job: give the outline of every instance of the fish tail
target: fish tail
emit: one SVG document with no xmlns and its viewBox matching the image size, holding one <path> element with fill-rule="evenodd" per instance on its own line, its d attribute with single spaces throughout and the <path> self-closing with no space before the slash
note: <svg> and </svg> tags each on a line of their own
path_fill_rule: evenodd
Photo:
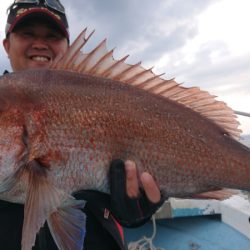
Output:
<svg viewBox="0 0 250 250">
<path fill-rule="evenodd" d="M 29 163 L 29 185 L 24 210 L 24 219 L 22 237 L 22 250 L 31 250 L 35 243 L 36 235 L 47 219 L 48 223 L 52 235 L 57 245 L 60 250 L 73 249 L 82 249 L 85 233 L 85 214 L 80 209 L 84 207 L 84 201 L 75 200 L 75 198 L 67 194 L 63 191 L 55 187 L 47 178 L 47 169 L 39 163 L 39 161 L 34 160 Z"/>
</svg>

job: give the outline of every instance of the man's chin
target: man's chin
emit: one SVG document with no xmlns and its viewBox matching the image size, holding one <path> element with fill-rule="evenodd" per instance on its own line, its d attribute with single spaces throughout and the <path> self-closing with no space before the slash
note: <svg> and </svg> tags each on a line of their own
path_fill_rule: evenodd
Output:
<svg viewBox="0 0 250 250">
<path fill-rule="evenodd" d="M 31 62 L 28 66 L 29 69 L 38 69 L 49 68 L 52 62 L 50 61 L 48 62 Z"/>
</svg>

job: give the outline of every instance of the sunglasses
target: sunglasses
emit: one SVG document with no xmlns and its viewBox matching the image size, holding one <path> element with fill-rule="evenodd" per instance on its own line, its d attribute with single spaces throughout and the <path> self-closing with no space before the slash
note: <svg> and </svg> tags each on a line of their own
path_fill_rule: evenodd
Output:
<svg viewBox="0 0 250 250">
<path fill-rule="evenodd" d="M 43 0 L 42 3 L 43 1 L 44 6 L 46 6 L 52 9 L 62 13 L 65 14 L 65 9 L 61 3 L 60 4 L 59 0 Z M 15 0 L 13 4 L 10 6 L 10 10 L 11 9 L 15 7 L 19 4 L 36 4 L 38 5 L 41 1 L 39 0 Z"/>
</svg>

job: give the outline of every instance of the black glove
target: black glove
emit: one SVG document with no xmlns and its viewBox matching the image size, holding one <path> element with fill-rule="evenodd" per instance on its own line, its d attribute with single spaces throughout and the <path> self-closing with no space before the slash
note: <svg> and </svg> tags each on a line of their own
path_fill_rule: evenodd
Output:
<svg viewBox="0 0 250 250">
<path fill-rule="evenodd" d="M 136 227 L 142 225 L 147 222 L 163 203 L 164 200 L 161 194 L 161 201 L 156 203 L 152 203 L 147 197 L 144 190 L 140 189 L 140 193 L 138 198 L 129 198 L 126 192 L 126 178 L 125 165 L 122 160 L 113 160 L 110 166 L 110 179 L 111 201 L 111 209 L 112 213 L 116 218 L 122 226 L 129 227 Z"/>
</svg>

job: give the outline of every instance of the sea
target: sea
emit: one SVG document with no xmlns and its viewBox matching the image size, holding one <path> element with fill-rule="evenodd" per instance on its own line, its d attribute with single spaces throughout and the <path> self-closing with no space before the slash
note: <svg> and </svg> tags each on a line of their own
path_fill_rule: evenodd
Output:
<svg viewBox="0 0 250 250">
<path fill-rule="evenodd" d="M 248 135 L 244 135 L 240 141 L 247 146 L 250 147 L 250 134 Z"/>
</svg>

